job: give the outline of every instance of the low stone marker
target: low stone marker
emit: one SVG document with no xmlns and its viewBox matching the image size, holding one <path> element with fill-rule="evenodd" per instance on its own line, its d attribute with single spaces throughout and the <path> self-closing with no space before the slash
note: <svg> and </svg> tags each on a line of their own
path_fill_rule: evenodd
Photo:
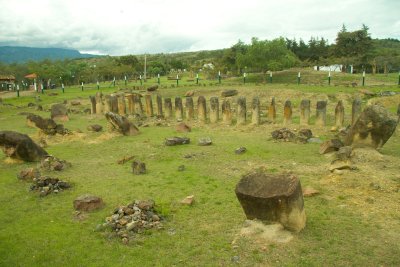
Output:
<svg viewBox="0 0 400 267">
<path fill-rule="evenodd" d="M 344 112 L 344 108 L 342 100 L 339 100 L 335 108 L 335 126 L 339 127 L 343 127 L 344 121 L 344 117 L 345 113 Z"/>
<path fill-rule="evenodd" d="M 27 135 L 12 131 L 0 131 L 0 146 L 7 157 L 11 157 L 12 158 L 30 162 L 39 161 L 48 155 L 48 154 L 45 150 L 38 145 Z"/>
<path fill-rule="evenodd" d="M 95 114 L 97 113 L 96 110 L 96 100 L 95 96 L 89 96 L 90 101 L 91 105 L 91 114 Z"/>
<path fill-rule="evenodd" d="M 327 101 L 319 101 L 317 102 L 316 113 L 316 119 L 315 124 L 319 126 L 325 126 L 326 124 L 326 111 Z"/>
<path fill-rule="evenodd" d="M 204 97 L 205 96 L 199 96 L 198 99 L 198 106 L 197 110 L 198 114 L 198 120 L 203 123 L 206 123 L 207 119 L 207 115 L 206 100 Z"/>
<path fill-rule="evenodd" d="M 68 111 L 65 105 L 63 104 L 53 104 L 51 108 L 51 119 L 56 120 L 64 121 L 68 121 L 69 119 L 68 115 Z"/>
<path fill-rule="evenodd" d="M 230 103 L 229 99 L 224 99 L 222 103 L 222 120 L 224 124 L 231 125 L 232 123 L 232 112 Z"/>
<path fill-rule="evenodd" d="M 271 102 L 268 108 L 268 120 L 271 122 L 275 122 L 276 118 L 276 108 L 275 99 L 276 98 L 272 97 Z"/>
<path fill-rule="evenodd" d="M 303 125 L 309 125 L 310 117 L 310 100 L 306 99 L 303 99 L 300 104 L 300 124 Z"/>
<path fill-rule="evenodd" d="M 98 132 L 102 131 L 103 127 L 100 125 L 96 124 L 92 124 L 92 125 L 87 126 L 87 130 L 89 131 Z"/>
<path fill-rule="evenodd" d="M 171 119 L 172 117 L 172 103 L 171 98 L 165 98 L 164 100 L 165 116 L 166 119 Z"/>
<path fill-rule="evenodd" d="M 193 98 L 187 95 L 185 104 L 186 110 L 186 120 L 188 120 L 189 121 L 194 119 L 194 107 Z"/>
<path fill-rule="evenodd" d="M 181 97 L 176 97 L 175 100 L 175 119 L 178 121 L 182 121 L 183 119 L 183 108 L 182 101 Z"/>
<path fill-rule="evenodd" d="M 246 124 L 247 109 L 246 108 L 246 98 L 244 97 L 239 97 L 237 101 L 237 125 L 242 125 Z"/>
<path fill-rule="evenodd" d="M 165 139 L 165 145 L 168 146 L 172 146 L 179 145 L 188 144 L 190 143 L 190 139 L 185 137 L 170 137 Z"/>
<path fill-rule="evenodd" d="M 284 116 L 283 123 L 286 124 L 291 124 L 292 122 L 292 105 L 290 100 L 286 100 L 284 106 Z"/>
<path fill-rule="evenodd" d="M 260 103 L 259 96 L 258 98 L 257 96 L 253 98 L 252 103 L 252 124 L 255 125 L 259 125 L 260 123 Z"/>
<path fill-rule="evenodd" d="M 213 123 L 217 123 L 219 120 L 219 101 L 217 97 L 211 97 L 210 100 L 210 122 Z"/>
<path fill-rule="evenodd" d="M 239 155 L 244 153 L 248 150 L 244 147 L 240 147 L 236 149 L 235 150 L 235 154 L 238 154 Z"/>
<path fill-rule="evenodd" d="M 162 105 L 162 97 L 159 95 L 157 95 L 156 99 L 157 115 L 158 118 L 162 118 L 164 117 Z"/>
<path fill-rule="evenodd" d="M 28 181 L 32 181 L 36 178 L 38 178 L 40 177 L 40 173 L 38 169 L 34 168 L 27 168 L 22 170 L 17 174 L 17 178 L 23 180 Z"/>
<path fill-rule="evenodd" d="M 139 134 L 139 129 L 125 117 L 111 112 L 107 112 L 106 111 L 105 116 L 109 124 L 112 131 L 116 131 L 123 134 L 123 135 L 130 136 Z"/>
<path fill-rule="evenodd" d="M 101 92 L 97 92 L 95 96 L 96 104 L 96 114 L 102 114 L 104 109 L 103 104 L 103 94 Z"/>
<path fill-rule="evenodd" d="M 73 202 L 73 206 L 75 210 L 90 212 L 91 211 L 103 208 L 104 207 L 104 203 L 102 199 L 102 198 L 92 195 L 87 194 L 77 197 Z"/>
<path fill-rule="evenodd" d="M 300 181 L 296 176 L 289 174 L 272 174 L 259 171 L 257 171 L 243 176 L 237 185 L 235 191 L 237 197 L 248 219 L 252 220 L 257 219 L 264 221 L 281 223 L 286 229 L 297 232 L 301 231 L 306 226 L 306 219 L 303 196 Z"/>
<path fill-rule="evenodd" d="M 344 142 L 346 146 L 359 147 L 372 147 L 376 149 L 381 147 L 387 142 L 394 132 L 396 128 L 398 121 L 396 117 L 392 115 L 383 107 L 379 105 L 372 105 L 366 107 L 357 120 L 351 128 L 346 137 Z"/>
<path fill-rule="evenodd" d="M 208 146 L 212 144 L 212 141 L 210 137 L 206 137 L 202 138 L 199 138 L 198 143 L 199 146 Z"/>
<path fill-rule="evenodd" d="M 132 169 L 132 172 L 137 175 L 141 174 L 145 174 L 146 172 L 146 167 L 145 163 L 138 160 L 134 160 L 131 165 Z"/>
</svg>

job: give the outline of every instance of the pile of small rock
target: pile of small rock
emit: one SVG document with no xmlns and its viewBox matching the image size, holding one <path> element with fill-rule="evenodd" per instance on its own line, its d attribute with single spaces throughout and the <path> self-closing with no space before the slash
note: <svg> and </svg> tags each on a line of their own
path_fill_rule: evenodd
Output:
<svg viewBox="0 0 400 267">
<path fill-rule="evenodd" d="M 71 167 L 71 163 L 68 162 L 64 160 L 62 160 L 50 155 L 49 155 L 42 159 L 40 165 L 40 166 L 43 170 L 44 169 L 51 171 L 61 171 L 69 167 Z"/>
<path fill-rule="evenodd" d="M 43 176 L 33 179 L 33 183 L 30 188 L 31 191 L 36 191 L 40 192 L 39 196 L 43 197 L 46 196 L 51 193 L 58 193 L 62 191 L 71 187 L 72 186 L 68 183 L 64 181 L 62 181 L 57 178 L 55 178 L 47 176 Z"/>
<path fill-rule="evenodd" d="M 110 228 L 121 238 L 123 243 L 126 244 L 133 239 L 135 234 L 140 233 L 146 230 L 155 228 L 156 229 L 162 229 L 163 227 L 162 222 L 163 218 L 159 215 L 158 215 L 154 209 L 154 201 L 150 200 L 135 200 L 135 201 L 125 206 L 120 206 L 116 208 L 111 216 L 107 217 L 104 224 L 98 226 L 98 228 Z"/>
<path fill-rule="evenodd" d="M 273 139 L 281 141 L 290 142 L 294 142 L 307 143 L 308 139 L 312 138 L 312 133 L 310 129 L 302 129 L 297 132 L 291 130 L 287 128 L 283 128 L 276 130 L 271 133 Z"/>
</svg>

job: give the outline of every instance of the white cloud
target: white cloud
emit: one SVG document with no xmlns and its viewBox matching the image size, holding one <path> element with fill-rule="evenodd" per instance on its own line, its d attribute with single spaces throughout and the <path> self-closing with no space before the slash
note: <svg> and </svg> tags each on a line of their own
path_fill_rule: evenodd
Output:
<svg viewBox="0 0 400 267">
<path fill-rule="evenodd" d="M 252 36 L 262 39 L 272 39 L 280 36 L 308 40 L 311 36 L 325 37 L 332 43 L 343 22 L 351 30 L 360 29 L 362 22 L 369 26 L 372 38 L 400 38 L 400 18 L 398 14 L 400 2 L 387 0 L 353 0 L 332 2 L 316 0 L 286 0 L 274 1 L 252 0 L 243 1 L 179 0 L 162 1 L 158 0 L 116 0 L 112 1 L 62 0 L 0 0 L 0 44 L 19 45 L 42 47 L 48 46 L 73 48 L 83 51 L 96 51 L 112 55 L 182 51 L 210 49 L 229 47 L 240 39 L 248 42 Z"/>
</svg>

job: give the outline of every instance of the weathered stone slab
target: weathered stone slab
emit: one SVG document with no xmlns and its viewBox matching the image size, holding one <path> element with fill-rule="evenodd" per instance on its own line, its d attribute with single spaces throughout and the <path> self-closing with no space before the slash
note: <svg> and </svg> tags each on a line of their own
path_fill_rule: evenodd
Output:
<svg viewBox="0 0 400 267">
<path fill-rule="evenodd" d="M 158 118 L 162 118 L 164 117 L 162 105 L 162 97 L 159 95 L 157 95 L 156 99 L 157 115 Z"/>
<path fill-rule="evenodd" d="M 146 173 L 146 167 L 145 163 L 138 160 L 134 160 L 131 165 L 132 168 L 132 172 L 137 175 L 144 174 Z"/>
<path fill-rule="evenodd" d="M 206 99 L 205 100 L 204 96 L 199 96 L 198 99 L 197 111 L 198 113 L 198 120 L 201 122 L 206 123 L 207 121 L 207 116 Z"/>
<path fill-rule="evenodd" d="M 165 139 L 165 145 L 169 146 L 173 146 L 178 145 L 188 144 L 190 143 L 190 139 L 185 137 L 170 137 Z"/>
<path fill-rule="evenodd" d="M 300 124 L 303 125 L 309 125 L 310 117 L 310 109 L 311 103 L 310 105 L 310 100 L 306 99 L 303 99 L 300 104 Z"/>
<path fill-rule="evenodd" d="M 175 100 L 175 119 L 178 121 L 182 121 L 183 119 L 183 108 L 182 101 L 181 97 L 176 97 Z"/>
<path fill-rule="evenodd" d="M 146 114 L 148 117 L 152 117 L 154 116 L 153 107 L 152 99 L 152 95 L 148 94 L 146 95 L 145 96 L 146 110 Z"/>
<path fill-rule="evenodd" d="M 165 116 L 166 119 L 171 119 L 172 117 L 172 103 L 171 98 L 165 98 L 164 100 Z"/>
<path fill-rule="evenodd" d="M 259 96 L 258 98 L 257 96 L 253 98 L 252 103 L 252 124 L 255 125 L 259 125 L 260 123 L 260 103 Z"/>
<path fill-rule="evenodd" d="M 326 124 L 326 111 L 327 101 L 319 101 L 317 102 L 316 113 L 316 119 L 315 124 L 319 126 L 325 126 Z"/>
<path fill-rule="evenodd" d="M 56 120 L 64 121 L 68 121 L 69 119 L 68 115 L 68 111 L 65 105 L 63 104 L 53 104 L 51 108 L 51 119 Z"/>
<path fill-rule="evenodd" d="M 242 125 L 246 124 L 247 111 L 246 106 L 246 98 L 244 97 L 239 97 L 237 101 L 237 125 Z"/>
<path fill-rule="evenodd" d="M 272 97 L 271 102 L 268 108 L 268 120 L 271 122 L 275 122 L 276 120 L 276 106 L 275 99 L 276 98 Z"/>
<path fill-rule="evenodd" d="M 292 122 L 292 114 L 293 114 L 291 101 L 290 100 L 286 100 L 284 106 L 284 116 L 283 123 L 286 124 L 291 124 Z"/>
<path fill-rule="evenodd" d="M 223 90 L 225 91 L 221 92 L 221 96 L 224 97 L 229 97 L 234 96 L 238 94 L 238 91 L 234 89 L 230 89 L 232 90 Z"/>
<path fill-rule="evenodd" d="M 186 120 L 188 120 L 189 121 L 194 119 L 194 107 L 193 98 L 188 96 L 187 98 L 186 96 L 186 101 L 185 105 L 186 111 Z"/>
<path fill-rule="evenodd" d="M 223 123 L 228 124 L 226 125 L 231 125 L 232 123 L 232 112 L 231 108 L 230 101 L 229 99 L 224 99 L 221 106 L 222 110 L 222 119 Z"/>
<path fill-rule="evenodd" d="M 339 100 L 335 108 L 335 126 L 339 127 L 343 127 L 344 121 L 344 114 L 345 116 L 344 108 L 342 100 Z"/>
<path fill-rule="evenodd" d="M 89 195 L 88 194 L 77 197 L 73 202 L 73 205 L 75 210 L 84 211 L 89 212 L 95 210 L 100 209 L 105 206 L 104 205 L 102 198 L 93 195 Z"/>
<path fill-rule="evenodd" d="M 125 117 L 111 112 L 107 112 L 106 111 L 105 116 L 110 126 L 112 131 L 116 131 L 123 134 L 128 136 L 135 135 L 139 134 L 139 129 Z"/>
<path fill-rule="evenodd" d="M 210 100 L 210 122 L 213 123 L 217 123 L 219 120 L 219 102 L 218 97 L 211 97 Z"/>
<path fill-rule="evenodd" d="M 332 139 L 324 142 L 320 145 L 319 153 L 322 154 L 324 154 L 332 152 L 337 151 L 342 147 L 344 146 L 342 142 L 338 139 Z"/>
</svg>

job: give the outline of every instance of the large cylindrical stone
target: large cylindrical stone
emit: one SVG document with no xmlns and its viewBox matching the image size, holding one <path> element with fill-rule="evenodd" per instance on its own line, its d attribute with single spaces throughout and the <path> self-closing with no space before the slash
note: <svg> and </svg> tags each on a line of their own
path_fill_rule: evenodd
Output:
<svg viewBox="0 0 400 267">
<path fill-rule="evenodd" d="M 95 96 L 89 96 L 91 105 L 91 114 L 95 114 L 97 113 L 96 110 L 96 100 Z"/>
<path fill-rule="evenodd" d="M 344 123 L 344 108 L 342 100 L 339 100 L 335 108 L 335 126 L 340 127 L 342 127 Z"/>
<path fill-rule="evenodd" d="M 141 95 L 137 94 L 133 94 L 133 102 L 134 114 L 137 114 L 141 116 L 143 113 L 143 107 L 141 99 Z"/>
<path fill-rule="evenodd" d="M 210 122 L 213 123 L 217 123 L 219 120 L 219 101 L 218 97 L 211 97 L 210 100 Z"/>
<path fill-rule="evenodd" d="M 156 99 L 157 113 L 157 117 L 162 118 L 164 117 L 162 105 L 162 97 L 159 95 L 157 95 Z"/>
<path fill-rule="evenodd" d="M 164 102 L 165 118 L 167 119 L 171 119 L 172 117 L 172 103 L 171 98 L 166 98 L 165 97 Z"/>
<path fill-rule="evenodd" d="M 198 120 L 201 122 L 205 123 L 207 120 L 207 115 L 206 102 L 206 98 L 205 100 L 204 96 L 199 96 L 198 99 L 197 108 L 198 116 Z"/>
<path fill-rule="evenodd" d="M 222 103 L 222 117 L 223 123 L 228 124 L 226 125 L 231 125 L 232 123 L 232 114 L 231 105 L 229 99 L 224 99 Z"/>
<path fill-rule="evenodd" d="M 181 97 L 176 97 L 175 100 L 175 117 L 177 121 L 182 121 L 183 119 L 183 108 L 182 101 Z"/>
<path fill-rule="evenodd" d="M 145 108 L 147 117 L 152 117 L 154 116 L 152 100 L 152 95 L 148 94 L 146 96 L 145 94 L 146 110 Z"/>
<path fill-rule="evenodd" d="M 237 103 L 237 125 L 242 125 L 246 124 L 246 117 L 247 113 L 246 104 L 246 98 L 244 97 L 239 97 Z"/>
<path fill-rule="evenodd" d="M 97 92 L 96 95 L 96 113 L 98 114 L 102 114 L 104 108 L 103 105 L 103 94 L 101 92 Z"/>
<path fill-rule="evenodd" d="M 129 94 L 127 95 L 128 103 L 128 114 L 133 114 L 135 113 L 134 108 L 134 99 L 133 94 Z"/>
<path fill-rule="evenodd" d="M 271 102 L 268 108 L 268 120 L 271 122 L 275 122 L 276 118 L 276 110 L 275 97 L 272 97 Z"/>
<path fill-rule="evenodd" d="M 319 126 L 325 126 L 326 124 L 326 111 L 327 101 L 319 101 L 317 102 L 316 111 L 316 119 L 315 124 Z"/>
<path fill-rule="evenodd" d="M 290 124 L 292 121 L 292 105 L 290 100 L 286 100 L 284 106 L 284 118 L 283 123 L 286 124 Z"/>
<path fill-rule="evenodd" d="M 252 103 L 252 124 L 255 125 L 259 125 L 260 123 L 260 105 L 259 96 L 258 98 L 257 96 L 253 98 Z"/>
<path fill-rule="evenodd" d="M 104 112 L 112 112 L 112 105 L 110 95 L 105 95 L 105 103 Z"/>
<path fill-rule="evenodd" d="M 300 181 L 296 176 L 289 174 L 272 174 L 259 171 L 243 176 L 237 185 L 235 191 L 237 197 L 248 219 L 252 220 L 257 219 L 270 222 L 279 222 L 286 228 L 292 231 L 299 232 L 305 227 L 306 219 L 303 196 Z"/>
<path fill-rule="evenodd" d="M 358 119 L 360 115 L 362 110 L 361 109 L 361 104 L 362 104 L 360 99 L 355 99 L 352 104 L 352 125 L 354 125 L 357 120 Z"/>
<path fill-rule="evenodd" d="M 126 115 L 126 109 L 125 98 L 125 94 L 122 93 L 122 94 L 117 95 L 118 109 L 118 114 L 123 116 Z"/>
<path fill-rule="evenodd" d="M 116 113 L 114 114 L 118 114 L 118 99 L 117 95 L 111 94 L 113 95 L 110 95 L 111 108 L 111 112 Z"/>
<path fill-rule="evenodd" d="M 310 120 L 310 100 L 306 99 L 303 99 L 300 104 L 300 124 L 303 125 L 308 125 Z"/>
<path fill-rule="evenodd" d="M 193 120 L 194 118 L 194 105 L 193 98 L 191 97 L 186 97 L 185 105 L 186 115 L 186 120 Z"/>
</svg>

